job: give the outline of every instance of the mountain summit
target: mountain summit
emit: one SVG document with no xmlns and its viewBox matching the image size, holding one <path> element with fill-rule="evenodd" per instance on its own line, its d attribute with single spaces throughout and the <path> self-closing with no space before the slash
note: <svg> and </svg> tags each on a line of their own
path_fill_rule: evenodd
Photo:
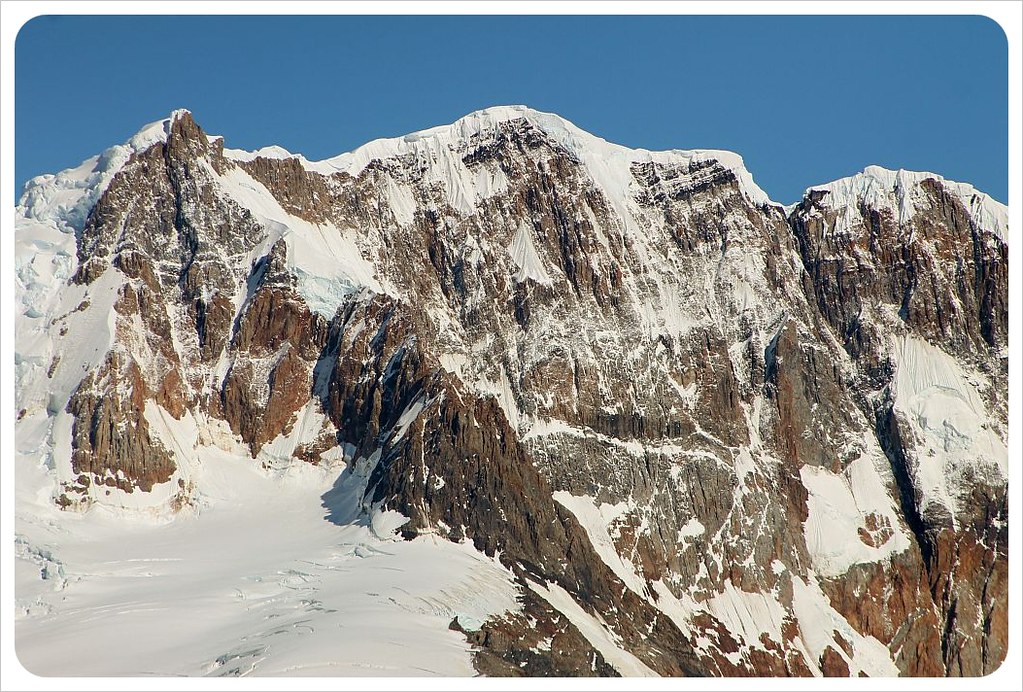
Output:
<svg viewBox="0 0 1023 692">
<path fill-rule="evenodd" d="M 361 664 L 405 674 L 574 675 L 983 675 L 998 667 L 1007 647 L 1007 216 L 1005 207 L 970 186 L 932 174 L 869 168 L 857 176 L 809 188 L 800 203 L 783 209 L 758 188 L 737 154 L 712 150 L 653 152 L 613 145 L 553 115 L 507 105 L 315 163 L 276 147 L 243 153 L 204 133 L 189 111 L 178 111 L 75 169 L 29 181 L 16 210 L 18 555 L 39 571 L 19 578 L 19 654 L 34 672 L 116 674 L 196 674 L 349 673 Z M 133 603 L 157 604 L 174 623 L 198 603 L 217 621 L 205 636 L 143 616 L 122 630 L 103 615 L 110 588 L 122 582 Z M 137 550 L 154 584 L 186 585 L 188 599 L 119 580 L 138 565 L 98 558 L 113 544 Z M 69 662 L 48 646 L 70 632 L 116 643 Z M 117 655 L 146 638 L 169 642 L 159 658 Z M 228 554 L 256 535 L 261 547 Z"/>
</svg>

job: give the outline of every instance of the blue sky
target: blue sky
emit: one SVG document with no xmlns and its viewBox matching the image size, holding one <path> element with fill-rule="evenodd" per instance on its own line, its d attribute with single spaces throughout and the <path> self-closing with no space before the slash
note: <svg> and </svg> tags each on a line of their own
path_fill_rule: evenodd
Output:
<svg viewBox="0 0 1023 692">
<path fill-rule="evenodd" d="M 227 147 L 252 149 L 275 143 L 315 160 L 335 155 L 378 137 L 395 136 L 449 122 L 489 105 L 520 103 L 559 114 L 609 141 L 652 149 L 718 148 L 740 152 L 758 184 L 777 202 L 795 202 L 807 186 L 850 175 L 871 164 L 933 172 L 974 185 L 1006 203 L 1008 182 L 1007 45 L 1001 29 L 990 19 L 974 16 L 737 17 L 721 16 L 311 17 L 43 16 L 23 26 L 15 46 L 15 174 L 17 187 L 36 174 L 59 171 L 130 137 L 140 127 L 180 107 L 189 108 L 206 132 L 225 135 Z"/>
</svg>

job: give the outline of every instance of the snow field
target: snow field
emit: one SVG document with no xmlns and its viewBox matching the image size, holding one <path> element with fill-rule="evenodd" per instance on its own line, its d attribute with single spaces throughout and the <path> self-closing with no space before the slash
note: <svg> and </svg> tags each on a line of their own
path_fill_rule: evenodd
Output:
<svg viewBox="0 0 1023 692">
<path fill-rule="evenodd" d="M 31 490 L 53 482 L 44 468 L 19 474 L 19 501 L 16 531 L 25 548 L 17 561 L 17 650 L 21 663 L 38 675 L 384 675 L 388 676 L 473 675 L 470 650 L 462 634 L 446 629 L 455 615 L 466 626 L 519 607 L 511 573 L 467 544 L 456 544 L 428 536 L 406 543 L 390 534 L 398 523 L 386 512 L 368 522 L 338 525 L 326 520 L 325 499 L 339 471 L 299 465 L 284 471 L 265 471 L 251 461 L 213 447 L 195 448 L 192 478 L 203 491 L 197 506 L 169 521 L 100 506 L 82 515 L 62 514 Z M 40 576 L 40 552 L 59 562 L 65 584 Z"/>
</svg>

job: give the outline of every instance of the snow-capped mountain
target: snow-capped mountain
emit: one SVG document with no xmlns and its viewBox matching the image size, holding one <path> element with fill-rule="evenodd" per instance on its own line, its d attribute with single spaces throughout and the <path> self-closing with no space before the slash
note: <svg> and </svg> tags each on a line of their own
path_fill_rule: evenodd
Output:
<svg viewBox="0 0 1023 692">
<path fill-rule="evenodd" d="M 17 209 L 17 487 L 19 656 L 38 673 L 276 674 L 701 675 L 982 675 L 998 667 L 1007 648 L 1007 208 L 971 187 L 933 174 L 877 169 L 813 188 L 790 209 L 770 201 L 735 154 L 718 151 L 643 151 L 610 144 L 551 114 L 516 106 L 486 109 L 455 122 L 314 163 L 273 146 L 252 153 L 230 149 L 181 110 L 74 169 L 28 182 Z M 199 634 L 190 628 L 200 607 L 208 620 Z"/>
</svg>

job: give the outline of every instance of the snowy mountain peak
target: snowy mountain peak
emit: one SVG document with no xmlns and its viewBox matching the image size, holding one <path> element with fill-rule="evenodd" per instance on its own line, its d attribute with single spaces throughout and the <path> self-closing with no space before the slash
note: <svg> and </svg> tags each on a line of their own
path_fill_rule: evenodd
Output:
<svg viewBox="0 0 1023 692">
<path fill-rule="evenodd" d="M 470 140 L 497 134 L 501 126 L 514 121 L 523 120 L 562 147 L 585 166 L 598 185 L 613 199 L 626 194 L 632 179 L 632 164 L 652 162 L 670 165 L 682 164 L 687 166 L 716 162 L 734 175 L 744 195 L 755 205 L 769 204 L 778 206 L 754 181 L 741 156 L 733 152 L 709 149 L 653 151 L 613 143 L 584 130 L 562 116 L 533 109 L 523 105 L 505 105 L 491 107 L 472 112 L 449 124 L 437 126 L 396 137 L 373 140 L 351 151 L 320 161 L 312 161 L 277 146 L 267 147 L 254 152 L 227 149 L 224 154 L 235 161 L 249 161 L 259 157 L 282 159 L 296 157 L 307 170 L 327 175 L 341 172 L 357 177 L 372 161 L 381 161 L 412 154 L 435 163 L 440 159 L 448 159 L 453 169 L 460 169 L 461 151 Z"/>
<path fill-rule="evenodd" d="M 81 229 L 92 206 L 106 190 L 110 182 L 134 154 L 142 152 L 157 144 L 166 142 L 174 123 L 186 115 L 190 117 L 192 113 L 185 109 L 176 109 L 165 118 L 146 124 L 124 143 L 112 146 L 100 154 L 84 161 L 76 167 L 58 173 L 38 176 L 28 181 L 23 188 L 17 209 L 19 215 L 45 223 L 52 224 L 64 232 Z"/>
<path fill-rule="evenodd" d="M 355 150 L 323 162 L 356 175 L 371 160 L 408 152 L 425 141 L 448 145 L 490 132 L 496 132 L 502 123 L 523 119 L 562 146 L 587 167 L 598 183 L 612 196 L 623 194 L 631 179 L 631 164 L 654 161 L 660 163 L 701 163 L 714 160 L 734 173 L 744 193 L 755 204 L 773 203 L 765 192 L 756 185 L 741 156 L 732 152 L 716 150 L 681 150 L 653 151 L 616 144 L 590 133 L 557 114 L 539 111 L 523 105 L 493 106 L 473 112 L 450 124 L 415 132 L 400 138 L 376 140 Z"/>
<path fill-rule="evenodd" d="M 879 209 L 884 208 L 892 210 L 899 222 L 904 224 L 915 213 L 914 198 L 920 185 L 927 180 L 936 181 L 960 200 L 978 226 L 993 233 L 1005 243 L 1008 238 L 1008 207 L 968 184 L 949 180 L 935 173 L 904 170 L 892 170 L 876 165 L 869 165 L 860 173 L 806 189 L 808 195 L 815 191 L 825 191 L 829 193 L 824 203 L 834 209 L 855 209 L 861 202 L 872 208 Z"/>
<path fill-rule="evenodd" d="M 166 142 L 174 123 L 186 116 L 191 117 L 191 111 L 184 109 L 175 109 L 166 118 L 147 124 L 128 140 L 127 145 L 135 152 L 144 151 L 155 144 Z"/>
</svg>

